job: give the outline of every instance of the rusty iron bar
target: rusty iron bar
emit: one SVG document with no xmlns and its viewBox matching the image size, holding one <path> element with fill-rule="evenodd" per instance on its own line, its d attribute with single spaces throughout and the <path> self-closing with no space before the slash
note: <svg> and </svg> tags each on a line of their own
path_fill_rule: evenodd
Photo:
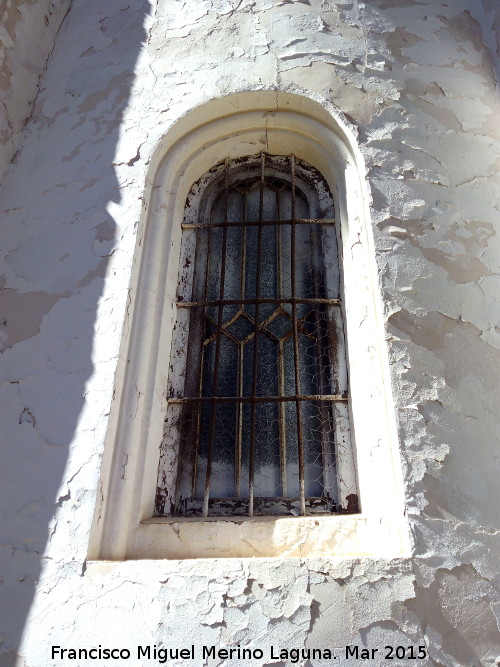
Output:
<svg viewBox="0 0 500 667">
<path fill-rule="evenodd" d="M 278 402 L 279 420 L 279 431 L 280 465 L 281 494 L 284 498 L 287 494 L 287 463 L 286 440 L 286 425 L 285 402 Z M 283 269 L 282 265 L 283 259 L 282 254 L 283 250 L 282 245 L 282 229 L 280 225 L 275 225 L 276 242 L 277 272 L 276 278 L 278 298 L 283 298 Z M 284 345 L 283 341 L 278 340 L 278 389 L 280 397 L 285 394 L 285 376 Z M 281 222 L 281 200 L 280 193 L 276 192 L 276 211 L 277 217 Z"/>
<path fill-rule="evenodd" d="M 196 417 L 195 440 L 193 451 L 193 460 L 191 486 L 192 497 L 194 497 L 196 492 L 196 487 L 198 464 L 198 455 L 200 443 L 201 421 L 201 414 L 202 404 L 200 403 L 197 410 Z M 211 255 L 210 250 L 212 238 L 211 229 L 207 229 L 207 251 L 203 291 L 203 296 L 205 300 L 208 298 L 208 280 L 210 268 L 210 261 Z M 204 360 L 205 348 L 202 344 L 200 352 L 198 390 L 200 397 L 203 389 Z M 203 336 L 204 340 L 206 331 L 206 319 L 204 317 L 202 322 Z"/>
<path fill-rule="evenodd" d="M 243 403 L 239 400 L 236 404 L 236 417 L 237 421 L 236 428 L 237 437 L 236 448 L 235 471 L 235 489 L 237 497 L 241 497 L 241 477 L 243 446 Z M 244 196 L 243 219 L 243 223 L 241 231 L 241 252 L 240 275 L 240 299 L 244 299 L 245 295 L 246 265 L 246 258 L 247 230 L 246 226 L 248 202 L 246 193 Z M 238 343 L 238 396 L 243 397 L 244 356 L 244 346 L 247 341 L 234 341 Z M 245 315 L 243 307 L 237 313 Z"/>
<path fill-rule="evenodd" d="M 259 311 L 260 280 L 262 252 L 262 225 L 258 225 L 257 254 L 257 262 L 255 282 L 255 293 L 257 301 L 255 304 L 255 329 L 253 363 L 252 394 L 255 397 L 257 393 L 258 354 Z M 256 408 L 257 404 L 254 400 L 251 405 L 250 451 L 249 454 L 249 494 L 248 515 L 253 517 L 254 485 L 255 457 L 255 439 L 256 417 Z M 259 189 L 259 223 L 263 220 L 264 173 L 265 169 L 265 153 L 261 152 L 261 174 Z"/>
<path fill-rule="evenodd" d="M 186 302 L 180 301 L 176 302 L 176 306 L 180 308 L 184 308 L 233 305 L 258 304 L 279 304 L 283 303 L 290 304 L 318 304 L 341 305 L 342 299 L 311 298 L 307 299 L 303 298 L 295 298 L 266 298 L 214 300 L 210 301 L 194 301 Z"/>
<path fill-rule="evenodd" d="M 286 496 L 287 492 L 287 468 L 286 463 L 287 459 L 286 446 L 286 425 L 285 402 L 281 400 L 278 404 L 279 418 L 279 434 L 280 456 L 280 466 L 281 492 L 282 496 Z M 282 397 L 285 391 L 285 374 L 284 351 L 284 345 L 282 341 L 278 341 L 278 391 Z"/>
<path fill-rule="evenodd" d="M 215 438 L 215 434 L 217 410 L 216 403 L 212 409 L 210 428 L 210 433 L 207 450 L 207 464 L 203 508 L 203 516 L 208 517 L 211 469 L 213 446 Z M 222 336 L 221 336 L 223 320 L 223 306 L 221 302 L 218 307 L 218 320 L 216 346 L 214 364 L 214 375 L 212 391 L 212 396 L 216 398 L 217 394 L 219 375 L 219 371 L 220 351 Z M 227 227 L 224 227 L 221 254 L 220 284 L 219 289 L 219 299 L 222 303 L 224 297 L 227 239 Z M 225 163 L 225 197 L 224 201 L 225 217 L 227 220 L 228 206 L 228 193 L 229 161 L 226 156 Z"/>
<path fill-rule="evenodd" d="M 291 164 L 291 216 L 292 220 L 291 229 L 291 293 L 292 299 L 295 299 L 296 291 L 296 225 L 294 221 L 296 217 L 295 161 L 295 156 L 293 153 L 290 158 Z M 297 440 L 298 450 L 299 482 L 300 508 L 300 513 L 303 517 L 306 513 L 305 504 L 305 485 L 304 462 L 304 449 L 303 440 L 302 419 L 300 401 L 296 399 Z M 300 368 L 299 345 L 297 327 L 296 303 L 292 300 L 293 344 L 294 350 L 295 382 L 296 396 L 300 395 Z"/>
<path fill-rule="evenodd" d="M 283 220 L 262 220 L 247 222 L 244 223 L 246 226 L 281 226 L 295 224 L 325 224 L 332 225 L 336 223 L 335 219 L 320 218 L 314 219 L 300 218 L 296 219 L 292 217 L 291 219 Z M 220 222 L 194 223 L 181 223 L 181 229 L 184 230 L 200 229 L 219 227 L 240 227 L 243 223 L 239 221 L 226 221 L 228 220 Z"/>
<path fill-rule="evenodd" d="M 241 492 L 241 475 L 242 453 L 243 427 L 243 403 L 240 401 L 236 401 L 236 446 L 235 469 L 235 486 L 236 496 L 240 498 Z M 238 347 L 238 397 L 240 398 L 243 393 L 243 372 L 244 350 L 244 346 L 241 342 Z"/>
<path fill-rule="evenodd" d="M 243 402 L 248 403 L 257 402 L 272 402 L 315 401 L 346 402 L 348 398 L 347 394 L 303 395 L 294 395 L 287 396 L 213 396 L 173 397 L 167 398 L 167 403 L 175 404 L 189 402 Z"/>
<path fill-rule="evenodd" d="M 241 479 L 243 431 L 243 404 L 240 402 L 236 402 L 236 445 L 235 468 L 235 490 L 237 498 L 241 496 Z M 244 298 L 245 292 L 246 264 L 246 227 L 243 226 L 241 234 L 241 254 L 240 277 L 240 298 Z M 243 393 L 244 357 L 244 349 L 245 341 L 236 341 L 238 345 L 238 396 L 242 397 Z M 237 315 L 243 314 L 243 310 L 241 307 Z M 246 220 L 246 203 L 245 205 L 244 216 Z"/>
</svg>

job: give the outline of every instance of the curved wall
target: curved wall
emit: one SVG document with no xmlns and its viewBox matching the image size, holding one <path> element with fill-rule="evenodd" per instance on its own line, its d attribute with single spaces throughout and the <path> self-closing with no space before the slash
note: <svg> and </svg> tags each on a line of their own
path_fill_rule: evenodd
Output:
<svg viewBox="0 0 500 667">
<path fill-rule="evenodd" d="M 422 665 L 493 665 L 500 651 L 495 611 L 499 519 L 497 458 L 498 408 L 498 187 L 499 130 L 492 38 L 495 15 L 492 2 L 456 1 L 371 0 L 365 3 L 204 0 L 183 3 L 170 0 L 73 0 L 43 78 L 16 162 L 6 173 L 2 189 L 1 365 L 0 370 L 2 561 L 0 594 L 8 611 L 1 620 L 7 664 L 53 665 L 50 646 L 108 645 L 130 647 L 137 665 L 137 645 L 192 646 L 200 657 L 202 645 L 261 645 L 271 665 L 270 647 L 424 645 L 428 654 Z M 117 372 L 128 364 L 120 341 L 129 337 L 134 255 L 151 196 L 160 142 L 190 112 L 201 114 L 197 127 L 207 122 L 202 111 L 210 101 L 214 117 L 232 114 L 243 99 L 233 95 L 260 90 L 299 94 L 319 104 L 294 111 L 327 126 L 333 116 L 355 136 L 364 167 L 346 134 L 343 140 L 366 182 L 377 277 L 380 290 L 405 488 L 406 514 L 413 538 L 412 558 L 236 558 L 171 561 L 86 562 L 94 509 L 105 488 L 100 485 L 101 462 Z M 137 481 L 135 452 L 124 451 L 117 457 L 118 485 Z M 127 405 L 131 431 L 144 397 L 132 384 Z M 355 255 L 362 247 L 354 237 L 348 251 Z M 369 464 L 378 467 L 376 447 Z M 123 506 L 110 503 L 117 517 Z M 366 284 L 354 274 L 359 291 Z"/>
</svg>

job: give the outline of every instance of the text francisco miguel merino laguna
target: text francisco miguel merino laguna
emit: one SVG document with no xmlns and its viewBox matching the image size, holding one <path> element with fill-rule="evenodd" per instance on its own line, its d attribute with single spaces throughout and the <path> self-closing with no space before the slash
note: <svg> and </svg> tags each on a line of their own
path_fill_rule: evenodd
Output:
<svg viewBox="0 0 500 667">
<path fill-rule="evenodd" d="M 168 648 L 155 646 L 137 646 L 135 651 L 124 648 L 105 648 L 101 646 L 89 648 L 70 648 L 55 645 L 51 647 L 51 656 L 53 661 L 64 660 L 124 660 L 134 659 L 157 660 L 161 665 L 169 660 L 181 659 L 192 660 L 200 657 L 204 659 L 209 658 L 248 660 L 260 660 L 266 658 L 286 660 L 293 664 L 305 659 L 334 660 L 341 657 L 359 659 L 372 659 L 378 656 L 379 648 L 367 648 L 354 645 L 346 646 L 342 649 L 338 648 L 296 648 L 282 649 L 272 646 L 266 648 L 266 657 L 264 650 L 257 648 L 230 647 L 226 648 L 219 648 L 215 646 L 202 646 L 200 651 L 196 651 L 194 645 L 188 648 Z"/>
</svg>

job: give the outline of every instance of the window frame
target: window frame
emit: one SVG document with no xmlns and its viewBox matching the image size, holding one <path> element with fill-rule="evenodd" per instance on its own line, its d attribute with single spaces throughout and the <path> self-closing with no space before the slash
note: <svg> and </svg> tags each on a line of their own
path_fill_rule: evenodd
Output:
<svg viewBox="0 0 500 667">
<path fill-rule="evenodd" d="M 296 188 L 304 196 L 309 208 L 310 224 L 318 224 L 326 233 L 326 222 L 330 228 L 331 247 L 327 254 L 321 253 L 325 271 L 330 263 L 333 274 L 330 287 L 338 297 L 329 314 L 336 331 L 337 346 L 329 351 L 330 365 L 342 390 L 338 389 L 338 398 L 331 400 L 329 410 L 333 411 L 333 429 L 326 447 L 331 447 L 331 455 L 334 461 L 333 498 L 328 494 L 335 507 L 328 512 L 326 500 L 305 496 L 298 499 L 278 496 L 260 501 L 255 495 L 255 512 L 253 498 L 250 502 L 243 491 L 239 502 L 235 499 L 222 499 L 215 505 L 220 509 L 208 511 L 208 502 L 203 503 L 203 517 L 214 516 L 231 518 L 235 516 L 297 516 L 359 512 L 356 476 L 350 439 L 348 396 L 348 383 L 340 281 L 339 240 L 335 218 L 335 206 L 329 187 L 319 172 L 293 155 L 273 156 L 263 152 L 232 161 L 228 159 L 213 167 L 193 185 L 187 197 L 180 252 L 176 322 L 172 345 L 171 358 L 175 360 L 170 366 L 165 436 L 162 442 L 155 507 L 155 517 L 169 517 L 194 516 L 196 503 L 188 499 L 191 512 L 180 513 L 173 510 L 178 504 L 180 472 L 174 472 L 185 459 L 186 451 L 181 451 L 182 407 L 187 379 L 187 365 L 188 351 L 193 343 L 191 329 L 193 321 L 190 309 L 182 305 L 187 302 L 190 306 L 196 270 L 197 244 L 202 242 L 197 233 L 208 223 L 214 203 L 227 188 L 232 189 L 237 182 L 252 177 L 280 178 L 290 186 L 290 192 Z M 295 405 L 304 412 L 304 402 L 297 399 Z M 242 513 L 248 501 L 248 513 Z M 197 465 L 193 460 L 190 471 Z"/>
<path fill-rule="evenodd" d="M 130 286 L 123 303 L 125 320 L 115 382 L 115 391 L 109 419 L 88 554 L 88 559 L 160 559 L 231 557 L 397 557 L 411 553 L 395 415 L 385 339 L 385 330 L 369 211 L 369 197 L 363 160 L 352 129 L 328 100 L 274 90 L 238 93 L 208 102 L 194 109 L 171 126 L 150 158 L 142 216 L 139 223 Z M 291 144 L 297 156 L 313 166 L 326 178 L 336 202 L 341 242 L 340 252 L 345 308 L 352 445 L 356 463 L 361 506 L 361 514 L 322 517 L 209 519 L 152 519 L 160 442 L 162 438 L 172 332 L 175 320 L 175 296 L 184 205 L 190 187 L 225 155 L 239 157 L 264 151 L 277 155 L 288 154 Z"/>
</svg>

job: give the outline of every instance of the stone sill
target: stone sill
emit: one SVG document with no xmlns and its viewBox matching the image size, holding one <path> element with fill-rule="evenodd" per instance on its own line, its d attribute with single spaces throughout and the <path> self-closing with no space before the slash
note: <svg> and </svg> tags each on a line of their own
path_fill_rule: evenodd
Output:
<svg viewBox="0 0 500 667">
<path fill-rule="evenodd" d="M 189 517 L 173 518 L 151 518 L 140 523 L 134 531 L 124 559 L 174 559 L 218 558 L 329 557 L 359 557 L 392 558 L 409 556 L 407 526 L 404 517 L 376 518 L 359 514 L 306 517 L 212 517 L 205 519 Z"/>
<path fill-rule="evenodd" d="M 251 517 L 247 516 L 217 516 L 201 517 L 197 516 L 155 517 L 142 521 L 142 525 L 157 524 L 169 524 L 193 522 L 198 524 L 202 522 L 228 522 L 237 524 L 247 522 L 269 521 L 274 522 L 280 520 L 288 519 L 291 521 L 296 521 L 302 519 L 310 520 L 329 519 L 333 517 L 350 517 L 359 515 L 337 514 L 322 514 L 301 516 L 275 515 L 256 515 Z"/>
</svg>

